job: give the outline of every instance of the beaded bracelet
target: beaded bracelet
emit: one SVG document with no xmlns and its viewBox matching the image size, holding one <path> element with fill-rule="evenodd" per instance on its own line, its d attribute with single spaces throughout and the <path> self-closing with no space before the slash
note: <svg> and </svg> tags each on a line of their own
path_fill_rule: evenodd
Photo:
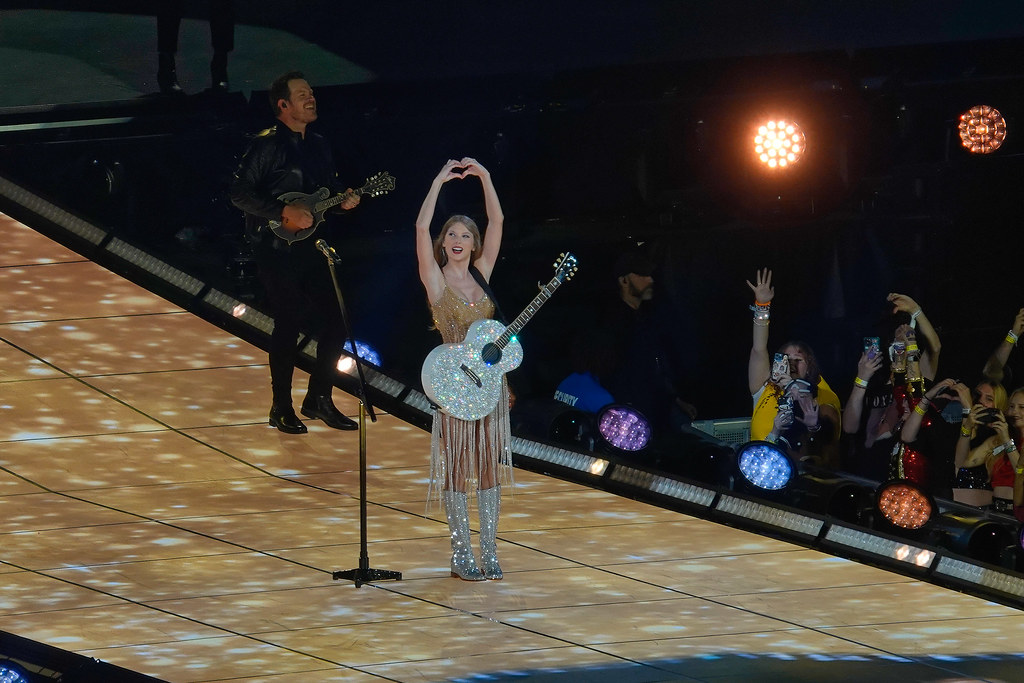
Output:
<svg viewBox="0 0 1024 683">
<path fill-rule="evenodd" d="M 770 308 L 771 302 L 763 303 L 755 301 L 755 305 L 749 307 L 754 314 L 753 319 L 757 325 L 761 320 L 763 324 L 767 324 L 770 318 Z"/>
</svg>

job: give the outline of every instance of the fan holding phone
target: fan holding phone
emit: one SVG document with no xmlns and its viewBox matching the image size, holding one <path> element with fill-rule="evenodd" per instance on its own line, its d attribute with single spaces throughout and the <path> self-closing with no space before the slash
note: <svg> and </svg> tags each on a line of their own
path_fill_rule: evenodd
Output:
<svg viewBox="0 0 1024 683">
<path fill-rule="evenodd" d="M 771 305 L 775 292 L 772 282 L 772 271 L 767 268 L 757 271 L 754 283 L 746 281 L 754 295 L 752 344 L 748 366 L 748 382 L 754 404 L 751 422 L 751 439 L 773 440 L 786 446 L 795 457 L 833 468 L 838 465 L 839 399 L 822 377 L 813 351 L 805 342 L 793 341 L 785 343 L 773 357 L 768 352 L 768 329 Z"/>
</svg>

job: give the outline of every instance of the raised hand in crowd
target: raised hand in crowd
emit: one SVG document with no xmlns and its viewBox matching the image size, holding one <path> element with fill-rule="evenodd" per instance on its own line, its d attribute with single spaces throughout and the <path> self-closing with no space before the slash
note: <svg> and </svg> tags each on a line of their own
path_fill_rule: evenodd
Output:
<svg viewBox="0 0 1024 683">
<path fill-rule="evenodd" d="M 1009 330 L 1003 339 L 987 360 L 983 370 L 984 377 L 996 383 L 1002 382 L 1004 375 L 1004 368 L 1014 347 L 1017 343 L 1020 336 L 1024 331 L 1024 308 L 1020 308 Z"/>
</svg>

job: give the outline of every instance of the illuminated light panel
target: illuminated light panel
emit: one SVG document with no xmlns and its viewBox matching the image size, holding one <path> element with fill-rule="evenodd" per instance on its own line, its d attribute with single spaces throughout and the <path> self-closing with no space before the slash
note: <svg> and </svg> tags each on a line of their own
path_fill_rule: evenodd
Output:
<svg viewBox="0 0 1024 683">
<path fill-rule="evenodd" d="M 935 570 L 935 575 L 942 575 L 995 590 L 1005 594 L 1024 598 L 1024 578 L 1007 573 L 990 569 L 957 559 L 943 556 L 940 560 Z"/>
<path fill-rule="evenodd" d="M 582 472 L 602 476 L 607 469 L 610 463 L 604 459 L 563 449 L 556 447 L 526 440 L 519 437 L 512 437 L 512 452 L 528 457 Z"/>
<path fill-rule="evenodd" d="M 818 537 L 824 525 L 823 521 L 819 519 L 780 508 L 733 496 L 722 495 L 714 509 L 734 516 L 751 520 L 767 525 L 800 533 L 813 537 Z"/>
<path fill-rule="evenodd" d="M 105 247 L 108 251 L 126 261 L 152 274 L 194 296 L 199 294 L 204 289 L 204 283 L 196 278 L 178 269 L 142 250 L 118 238 L 113 238 Z"/>
<path fill-rule="evenodd" d="M 637 411 L 621 405 L 612 405 L 603 409 L 598 416 L 598 431 L 608 444 L 620 450 L 633 452 L 641 450 L 647 446 L 651 437 L 651 430 L 650 425 L 644 416 Z"/>
<path fill-rule="evenodd" d="M 428 413 L 431 411 L 431 404 L 429 399 L 421 392 L 417 390 L 410 390 L 403 400 L 404 403 L 412 407 Z"/>
<path fill-rule="evenodd" d="M 769 169 L 784 169 L 797 163 L 804 154 L 806 147 L 806 138 L 800 126 L 794 121 L 782 119 L 768 121 L 759 126 L 753 138 L 753 147 L 755 155 L 759 162 Z"/>
<path fill-rule="evenodd" d="M 260 311 L 215 288 L 210 288 L 203 296 L 204 302 L 265 333 L 271 334 L 273 329 L 273 319 Z"/>
<path fill-rule="evenodd" d="M 961 114 L 958 129 L 962 144 L 969 152 L 976 154 L 989 154 L 997 150 L 1004 143 L 1007 133 L 1007 128 L 1005 120 L 998 110 L 988 105 L 978 105 Z"/>
<path fill-rule="evenodd" d="M 711 505 L 716 495 L 715 491 L 634 468 L 623 466 L 619 466 L 612 471 L 611 479 L 638 486 L 643 486 L 656 493 L 706 507 Z"/>
<path fill-rule="evenodd" d="M 935 511 L 934 505 L 926 494 L 909 482 L 901 481 L 887 482 L 881 486 L 877 494 L 877 508 L 884 516 L 888 522 L 897 527 L 909 530 L 917 530 L 922 528 L 928 523 Z"/>
<path fill-rule="evenodd" d="M 871 533 L 837 524 L 832 524 L 826 533 L 824 540 L 836 544 L 882 557 L 888 558 L 923 568 L 929 567 L 936 558 L 936 552 L 918 546 L 876 535 Z"/>
<path fill-rule="evenodd" d="M 100 245 L 107 236 L 107 232 L 77 217 L 36 195 L 4 178 L 0 178 L 0 195 L 5 196 L 42 217 L 52 221 L 66 230 L 96 245 Z"/>
<path fill-rule="evenodd" d="M 775 446 L 766 442 L 755 441 L 743 447 L 737 455 L 737 465 L 741 475 L 751 484 L 760 489 L 771 491 L 778 491 L 788 487 L 794 476 L 794 469 L 791 461 L 785 453 Z"/>
</svg>

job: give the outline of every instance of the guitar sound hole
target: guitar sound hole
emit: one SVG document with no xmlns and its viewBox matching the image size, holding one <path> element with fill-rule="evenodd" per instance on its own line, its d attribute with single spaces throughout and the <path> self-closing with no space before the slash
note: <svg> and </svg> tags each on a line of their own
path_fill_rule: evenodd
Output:
<svg viewBox="0 0 1024 683">
<path fill-rule="evenodd" d="M 481 357 L 485 364 L 489 366 L 499 362 L 502 356 L 502 352 L 500 348 L 493 343 L 487 343 L 482 349 Z"/>
</svg>

